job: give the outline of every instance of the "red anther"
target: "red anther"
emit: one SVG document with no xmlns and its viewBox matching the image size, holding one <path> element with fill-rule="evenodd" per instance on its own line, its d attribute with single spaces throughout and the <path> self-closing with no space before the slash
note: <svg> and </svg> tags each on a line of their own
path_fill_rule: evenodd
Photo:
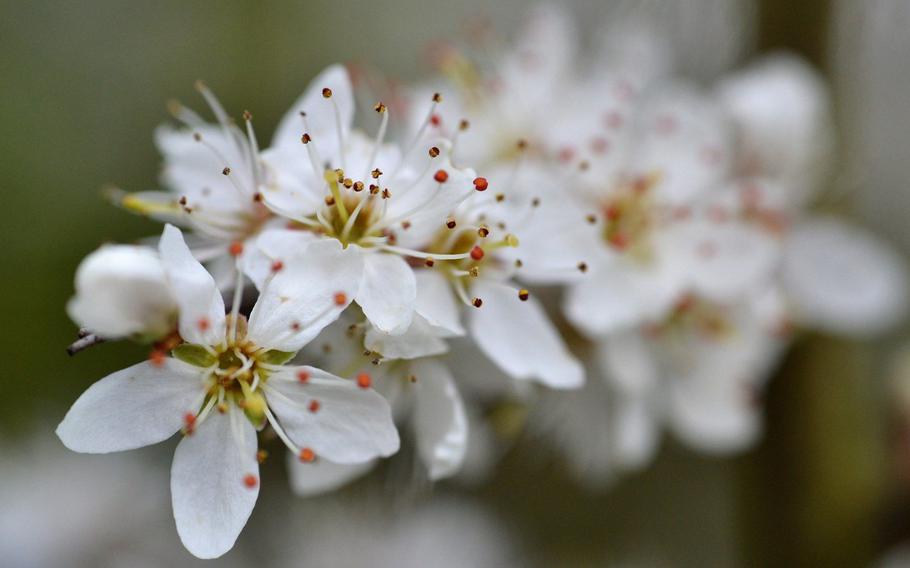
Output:
<svg viewBox="0 0 910 568">
<path fill-rule="evenodd" d="M 316 454 L 312 449 L 308 448 L 302 448 L 298 456 L 300 461 L 306 463 L 312 463 L 316 458 Z"/>
<path fill-rule="evenodd" d="M 258 477 L 252 474 L 246 474 L 243 479 L 243 484 L 249 489 L 253 489 L 257 487 L 258 483 Z"/>
<path fill-rule="evenodd" d="M 365 372 L 360 372 L 357 376 L 356 380 L 359 387 L 363 389 L 367 389 L 371 387 L 372 382 L 371 378 L 369 374 Z"/>
<path fill-rule="evenodd" d="M 608 112 L 604 115 L 604 123 L 608 128 L 617 129 L 621 127 L 623 123 L 623 118 L 621 114 L 617 111 L 613 110 Z"/>
<path fill-rule="evenodd" d="M 320 405 L 319 401 L 314 399 L 310 402 L 308 406 L 308 410 L 312 413 L 315 413 L 319 411 L 321 405 Z"/>
<path fill-rule="evenodd" d="M 714 206 L 709 209 L 708 215 L 710 219 L 715 222 L 719 223 L 723 223 L 729 219 L 729 212 L 724 208 L 720 206 Z"/>
<path fill-rule="evenodd" d="M 608 239 L 611 245 L 618 249 L 623 250 L 629 245 L 629 239 L 624 233 L 618 232 L 609 236 Z"/>
<path fill-rule="evenodd" d="M 448 179 L 448 173 L 444 170 L 439 169 L 435 172 L 434 176 L 434 180 L 439 183 L 445 183 Z"/>
<path fill-rule="evenodd" d="M 188 412 L 184 416 L 184 427 L 187 434 L 191 433 L 195 426 L 197 418 L 195 414 Z"/>
<path fill-rule="evenodd" d="M 478 177 L 473 180 L 474 187 L 478 191 L 485 191 L 488 187 L 488 180 L 483 177 Z"/>
<path fill-rule="evenodd" d="M 281 271 L 284 267 L 284 263 L 280 260 L 275 260 L 271 265 L 271 271 L 273 272 L 277 272 Z"/>
<path fill-rule="evenodd" d="M 619 207 L 614 204 L 610 204 L 605 208 L 604 212 L 606 217 L 609 221 L 613 221 L 617 220 L 620 216 L 621 212 Z"/>
<path fill-rule="evenodd" d="M 322 91 L 322 96 L 325 98 L 330 98 L 333 94 L 331 89 L 327 88 L 323 88 Z"/>
<path fill-rule="evenodd" d="M 159 368 L 165 364 L 166 358 L 166 354 L 163 350 L 159 349 L 155 349 L 150 352 L 149 356 L 149 360 L 152 365 Z"/>
<path fill-rule="evenodd" d="M 244 249 L 243 243 L 238 241 L 233 241 L 230 245 L 228 250 L 230 255 L 236 257 L 242 254 Z"/>
<path fill-rule="evenodd" d="M 434 126 L 438 127 L 441 123 L 441 117 L 437 114 L 432 114 L 430 118 L 430 123 Z"/>
<path fill-rule="evenodd" d="M 558 159 L 562 162 L 567 162 L 571 161 L 575 154 L 575 150 L 570 147 L 564 147 L 559 150 L 558 155 Z"/>
<path fill-rule="evenodd" d="M 698 254 L 702 257 L 707 259 L 715 256 L 717 252 L 717 248 L 715 244 L 708 241 L 706 241 L 701 243 L 698 247 Z"/>
<path fill-rule="evenodd" d="M 606 153 L 610 149 L 610 145 L 609 141 L 605 138 L 601 137 L 595 137 L 591 142 L 591 148 L 594 153 L 598 154 L 602 154 Z"/>
<path fill-rule="evenodd" d="M 302 329 L 302 325 L 297 321 L 293 321 L 290 326 L 293 332 L 298 332 Z"/>
<path fill-rule="evenodd" d="M 334 303 L 338 306 L 344 306 L 347 302 L 347 295 L 343 292 L 336 292 L 333 297 Z"/>
<path fill-rule="evenodd" d="M 676 311 L 683 312 L 687 311 L 694 307 L 696 302 L 695 297 L 691 294 L 686 294 L 680 298 L 677 302 L 675 306 Z"/>
<path fill-rule="evenodd" d="M 201 317 L 197 322 L 197 326 L 198 330 L 204 332 L 208 330 L 211 326 L 210 321 L 205 317 Z"/>
<path fill-rule="evenodd" d="M 656 123 L 656 128 L 659 133 L 664 134 L 670 134 L 674 132 L 677 128 L 677 123 L 676 119 L 672 116 L 667 115 L 663 115 L 658 117 Z"/>
<path fill-rule="evenodd" d="M 717 148 L 713 147 L 704 147 L 701 154 L 703 160 L 707 165 L 712 166 L 717 165 L 721 161 L 722 155 L 721 151 Z"/>
<path fill-rule="evenodd" d="M 476 261 L 480 261 L 484 257 L 484 253 L 483 249 L 479 246 L 474 245 L 470 252 L 470 257 Z"/>
<path fill-rule="evenodd" d="M 305 384 L 310 380 L 311 375 L 309 371 L 305 370 L 299 370 L 297 373 L 297 378 L 300 383 Z"/>
<path fill-rule="evenodd" d="M 525 289 L 520 289 L 518 293 L 518 296 L 521 301 L 527 301 L 529 298 L 529 291 Z"/>
</svg>

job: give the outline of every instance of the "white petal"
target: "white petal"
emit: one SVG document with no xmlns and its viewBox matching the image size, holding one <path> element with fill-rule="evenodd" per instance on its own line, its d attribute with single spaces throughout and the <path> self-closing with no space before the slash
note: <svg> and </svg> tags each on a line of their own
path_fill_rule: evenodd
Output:
<svg viewBox="0 0 910 568">
<path fill-rule="evenodd" d="M 170 437 L 182 427 L 187 413 L 196 414 L 203 399 L 204 387 L 200 369 L 168 357 L 160 367 L 147 361 L 109 375 L 94 384 L 79 397 L 55 431 L 66 446 L 75 451 L 89 453 L 103 453 L 133 449 L 162 441 Z"/>
<path fill-rule="evenodd" d="M 337 464 L 325 459 L 319 459 L 311 463 L 303 463 L 291 452 L 287 452 L 287 462 L 290 485 L 295 494 L 305 497 L 333 491 L 350 483 L 368 473 L 376 464 L 376 459 L 356 464 Z"/>
<path fill-rule="evenodd" d="M 679 438 L 696 449 L 707 453 L 726 454 L 746 449 L 757 440 L 761 432 L 762 423 L 759 408 L 752 402 L 748 384 L 726 375 L 716 376 L 684 379 L 670 384 L 669 397 L 670 423 Z"/>
<path fill-rule="evenodd" d="M 321 330 L 334 321 L 356 296 L 363 270 L 363 265 L 360 249 L 354 245 L 343 250 L 338 240 L 326 239 L 311 244 L 295 257 L 283 259 L 283 266 L 265 286 L 250 315 L 247 337 L 260 346 L 294 353 L 315 337 Z"/>
<path fill-rule="evenodd" d="M 694 223 L 687 231 L 680 235 L 675 246 L 682 248 L 679 252 L 687 258 L 690 269 L 689 282 L 694 291 L 707 298 L 722 302 L 728 302 L 765 288 L 777 268 L 780 257 L 780 247 L 771 235 L 754 227 L 740 223 L 705 223 Z"/>
<path fill-rule="evenodd" d="M 615 446 L 614 451 L 618 466 L 626 470 L 638 470 L 648 465 L 653 459 L 657 451 L 659 439 L 659 432 L 655 419 L 654 412 L 646 397 L 636 396 L 627 397 L 619 395 L 618 403 L 613 408 L 615 413 L 612 426 L 615 430 Z"/>
<path fill-rule="evenodd" d="M 176 449 L 171 472 L 172 501 L 177 530 L 183 544 L 191 553 L 200 558 L 216 558 L 230 550 L 250 516 L 258 496 L 260 483 L 256 432 L 254 427 L 239 409 L 231 405 L 226 413 L 212 412 L 192 435 L 184 437 Z"/>
<path fill-rule="evenodd" d="M 417 293 L 417 286 L 413 270 L 401 256 L 382 253 L 364 254 L 363 278 L 356 300 L 366 316 L 375 327 L 384 332 L 394 334 L 404 333 L 410 325 L 413 316 Z"/>
<path fill-rule="evenodd" d="M 598 343 L 598 355 L 601 362 L 601 366 L 611 381 L 619 387 L 624 393 L 641 393 L 649 391 L 655 387 L 659 378 L 656 363 L 645 339 L 636 331 L 625 331 L 611 334 Z"/>
<path fill-rule="evenodd" d="M 786 246 L 784 265 L 784 282 L 786 291 L 799 317 L 806 323 L 836 333 L 867 335 L 880 332 L 899 322 L 907 312 L 907 272 L 903 261 L 888 245 L 863 231 L 833 219 L 822 219 L 802 223 L 795 230 Z"/>
<path fill-rule="evenodd" d="M 214 346 L 223 342 L 225 333 L 225 314 L 224 301 L 212 277 L 199 262 L 195 259 L 184 241 L 181 231 L 172 225 L 166 225 L 159 244 L 159 249 L 164 269 L 180 310 L 179 317 L 179 332 L 183 339 L 191 343 Z"/>
<path fill-rule="evenodd" d="M 472 287 L 472 291 L 483 300 L 483 306 L 470 311 L 469 326 L 471 333 L 481 350 L 504 371 L 516 379 L 534 379 L 552 388 L 576 388 L 584 382 L 584 373 L 580 364 L 567 349 L 557 331 L 536 299 L 532 297 L 524 302 L 519 299 L 517 291 L 504 285 L 479 279 Z"/>
<path fill-rule="evenodd" d="M 319 238 L 309 231 L 282 229 L 267 229 L 258 235 L 244 251 L 243 260 L 243 271 L 252 281 L 257 288 L 261 290 L 266 280 L 274 271 L 274 263 L 280 260 L 283 266 L 285 259 L 292 259 L 302 255 L 309 245 Z"/>
<path fill-rule="evenodd" d="M 78 324 L 104 337 L 115 338 L 138 334 L 157 338 L 171 330 L 176 320 L 177 306 L 166 280 L 160 259 L 156 251 L 147 247 L 123 245 L 107 245 L 93 252 L 83 260 L 76 272 L 76 295 L 68 305 L 68 313 Z"/>
<path fill-rule="evenodd" d="M 262 153 L 261 158 L 266 179 L 261 189 L 263 203 L 276 214 L 293 219 L 300 219 L 308 217 L 324 204 L 325 182 L 322 171 L 315 171 L 308 155 L 306 146 L 302 145 L 299 134 L 295 145 L 270 148 Z"/>
<path fill-rule="evenodd" d="M 415 314 L 411 324 L 405 333 L 396 335 L 384 333 L 372 327 L 368 329 L 364 338 L 364 347 L 381 354 L 387 359 L 413 359 L 438 355 L 447 352 L 448 346 L 445 340 L 440 337 L 439 330 L 428 324 L 426 320 L 420 314 Z"/>
<path fill-rule="evenodd" d="M 631 266 L 625 261 L 620 261 L 612 265 L 596 268 L 568 290 L 565 307 L 567 317 L 586 334 L 593 336 L 640 324 L 647 320 L 661 317 L 672 305 L 682 288 L 684 275 L 670 267 L 668 263 L 656 262 L 651 266 Z"/>
<path fill-rule="evenodd" d="M 282 119 L 271 142 L 273 147 L 283 146 L 302 147 L 301 136 L 305 133 L 309 133 L 319 149 L 321 159 L 331 161 L 331 168 L 341 167 L 336 161 L 339 155 L 338 134 L 337 124 L 340 124 L 342 137 L 348 138 L 354 114 L 354 106 L 353 91 L 348 73 L 342 65 L 331 65 L 313 79 L 302 96 L 296 101 Z M 323 96 L 323 88 L 329 88 L 333 93 L 329 100 Z M 305 128 L 300 112 L 305 112 L 309 129 Z M 301 160 L 306 160 L 305 148 L 300 148 Z"/>
<path fill-rule="evenodd" d="M 270 378 L 265 390 L 268 403 L 287 433 L 298 446 L 312 449 L 318 457 L 322 457 L 339 464 L 354 464 L 395 453 L 399 447 L 399 437 L 391 416 L 391 410 L 386 400 L 373 390 L 360 388 L 354 381 L 348 381 L 311 367 L 301 367 L 311 375 L 306 385 L 298 382 L 295 368 L 277 373 Z M 315 413 L 311 410 L 310 403 L 315 400 L 320 405 Z"/>
<path fill-rule="evenodd" d="M 414 420 L 418 452 L 428 471 L 429 479 L 436 480 L 451 476 L 458 471 L 466 455 L 468 443 L 468 423 L 462 399 L 448 367 L 436 360 L 426 359 L 412 363 L 411 370 L 417 380 L 415 387 L 416 396 Z"/>
<path fill-rule="evenodd" d="M 437 271 L 431 270 L 419 270 L 414 272 L 416 280 L 417 291 L 415 305 L 415 311 L 425 319 L 427 323 L 448 335 L 463 335 L 465 331 L 460 321 L 460 306 L 456 299 L 449 283 L 443 275 Z"/>
</svg>

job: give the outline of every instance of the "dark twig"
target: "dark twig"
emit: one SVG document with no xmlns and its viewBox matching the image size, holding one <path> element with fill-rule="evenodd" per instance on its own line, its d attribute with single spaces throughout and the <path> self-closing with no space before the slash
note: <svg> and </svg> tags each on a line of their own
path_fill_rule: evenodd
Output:
<svg viewBox="0 0 910 568">
<path fill-rule="evenodd" d="M 99 336 L 85 329 L 80 329 L 78 336 L 80 337 L 67 348 L 67 353 L 72 356 L 94 345 L 104 342 L 105 338 Z"/>
</svg>

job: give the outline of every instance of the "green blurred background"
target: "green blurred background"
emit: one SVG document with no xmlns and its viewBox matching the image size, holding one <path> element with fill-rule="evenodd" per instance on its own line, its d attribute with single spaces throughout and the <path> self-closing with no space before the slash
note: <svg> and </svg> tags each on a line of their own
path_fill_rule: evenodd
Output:
<svg viewBox="0 0 910 568">
<path fill-rule="evenodd" d="M 73 272 L 83 256 L 105 241 L 128 241 L 157 233 L 159 226 L 109 206 L 100 195 L 109 182 L 131 191 L 154 188 L 159 165 L 151 131 L 168 117 L 164 106 L 171 97 L 202 109 L 192 84 L 203 77 L 231 112 L 252 111 L 260 137 L 266 140 L 283 111 L 318 70 L 332 61 L 365 61 L 391 75 L 410 79 L 425 72 L 423 49 L 433 39 L 459 37 L 465 21 L 486 14 L 500 30 L 513 30 L 523 3 L 437 2 L 412 0 L 332 2 L 135 1 L 53 2 L 43 0 L 0 4 L 0 190 L 2 198 L 0 297 L 4 303 L 0 348 L 6 365 L 0 377 L 0 434 L 8 440 L 38 424 L 55 424 L 75 397 L 96 379 L 145 355 L 139 346 L 105 344 L 69 359 L 64 351 L 77 331 L 63 310 L 72 289 Z M 886 344 L 858 345 L 815 336 L 799 342 L 768 393 L 768 432 L 759 449 L 737 459 L 706 459 L 667 443 L 656 466 L 603 494 L 590 496 L 574 485 L 556 463 L 541 467 L 526 444 L 510 455 L 493 482 L 479 491 L 532 546 L 542 564 L 598 565 L 607 558 L 661 565 L 706 566 L 755 565 L 864 566 L 900 535 L 908 510 L 894 464 L 894 421 L 889 419 L 884 384 Z M 759 3 L 755 36 L 758 51 L 787 47 L 828 70 L 831 2 L 768 0 Z M 600 2 L 572 4 L 580 15 L 597 14 Z M 898 228 L 878 227 L 899 237 Z"/>
</svg>

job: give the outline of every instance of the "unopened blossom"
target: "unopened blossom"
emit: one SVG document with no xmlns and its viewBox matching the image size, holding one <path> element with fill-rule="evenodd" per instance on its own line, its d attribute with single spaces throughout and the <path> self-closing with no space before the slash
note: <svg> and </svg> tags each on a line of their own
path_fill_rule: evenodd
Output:
<svg viewBox="0 0 910 568">
<path fill-rule="evenodd" d="M 357 267 L 354 300 L 377 329 L 390 334 L 403 334 L 411 325 L 417 293 L 417 284 L 410 261 L 422 262 L 426 254 L 414 249 L 443 225 L 450 211 L 476 191 L 473 170 L 454 166 L 451 160 L 450 143 L 442 138 L 429 143 L 415 138 L 402 145 L 384 142 L 390 111 L 381 101 L 374 108 L 380 122 L 375 138 L 350 128 L 353 120 L 353 94 L 347 71 L 335 65 L 320 74 L 280 124 L 271 148 L 262 155 L 266 178 L 261 194 L 262 201 L 276 214 L 288 220 L 287 228 L 266 231 L 255 245 L 262 258 L 252 261 L 247 269 L 255 283 L 261 282 L 272 264 L 285 262 L 285 256 L 314 242 L 329 241 L 339 244 L 349 264 Z M 462 259 L 470 255 L 470 250 L 457 250 L 438 260 Z M 426 103 L 436 105 L 439 97 Z"/>
<path fill-rule="evenodd" d="M 176 328 L 177 302 L 168 284 L 163 266 L 157 251 L 149 247 L 126 245 L 105 245 L 88 255 L 80 264 L 76 272 L 75 283 L 76 293 L 67 306 L 68 313 L 78 325 L 104 338 L 136 337 L 148 340 L 158 340 Z"/>
<path fill-rule="evenodd" d="M 231 549 L 257 499 L 260 484 L 256 429 L 268 424 L 301 461 L 312 463 L 323 457 L 337 463 L 358 463 L 396 452 L 399 443 L 387 403 L 373 391 L 310 366 L 284 365 L 350 303 L 354 291 L 336 288 L 324 277 L 340 268 L 332 242 L 308 249 L 306 258 L 275 274 L 264 288 L 247 321 L 235 300 L 231 313 L 226 315 L 223 299 L 210 274 L 193 257 L 179 230 L 168 224 L 158 245 L 164 270 L 179 307 L 179 333 L 183 342 L 168 356 L 159 356 L 115 373 L 94 384 L 75 403 L 57 429 L 58 436 L 72 451 L 102 453 L 131 449 L 163 441 L 180 430 L 185 435 L 176 449 L 171 476 L 171 493 L 178 533 L 189 551 L 202 558 L 218 557 Z M 242 277 L 238 279 L 238 298 L 242 290 Z"/>
</svg>

